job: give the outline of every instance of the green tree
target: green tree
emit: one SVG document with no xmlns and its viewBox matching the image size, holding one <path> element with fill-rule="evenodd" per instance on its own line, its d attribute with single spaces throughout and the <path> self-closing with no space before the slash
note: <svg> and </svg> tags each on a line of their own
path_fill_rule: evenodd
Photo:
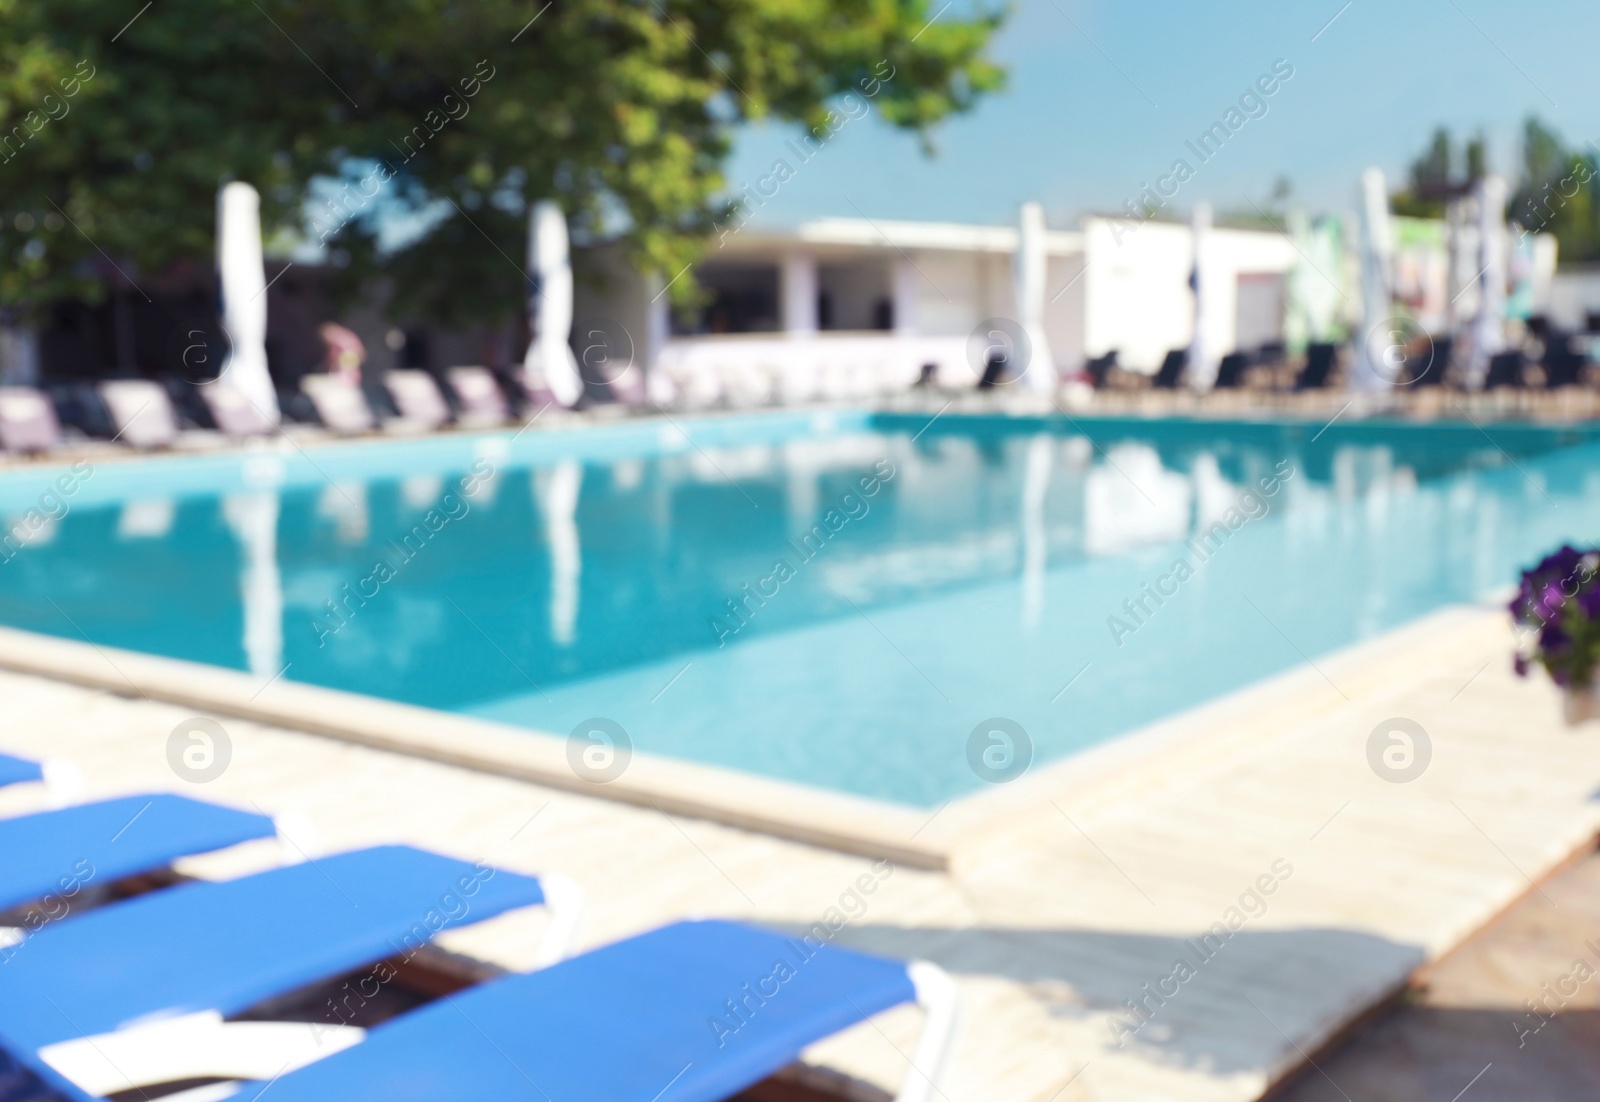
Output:
<svg viewBox="0 0 1600 1102">
<path fill-rule="evenodd" d="M 642 268 L 671 275 L 693 259 L 718 217 L 724 159 L 739 124 L 768 118 L 822 128 L 843 95 L 866 96 L 889 123 L 921 131 L 1000 86 L 1003 75 L 983 54 L 1001 13 L 936 17 L 926 0 L 557 0 L 544 6 L 500 0 L 164 0 L 146 10 L 106 0 L 0 0 L 0 304 L 33 304 L 67 293 L 95 295 L 103 278 L 151 278 L 180 265 L 211 263 L 216 188 L 224 179 L 246 179 L 262 191 L 264 231 L 326 239 L 356 283 L 386 272 L 406 305 L 458 320 L 502 317 L 519 309 L 526 204 L 545 197 L 562 203 L 580 235 L 621 236 Z M 392 256 L 378 249 L 378 230 L 399 220 L 419 226 L 418 238 Z M 340 179 L 331 198 L 312 184 L 331 175 Z"/>
<path fill-rule="evenodd" d="M 1456 174 L 1457 161 L 1453 139 L 1447 127 L 1436 128 L 1427 147 L 1410 165 L 1407 186 L 1393 195 L 1392 203 L 1396 213 L 1410 217 L 1442 218 L 1449 196 L 1483 177 L 1486 171 L 1486 148 L 1482 134 L 1469 139 L 1462 151 L 1461 163 L 1465 170 L 1464 178 Z"/>
<path fill-rule="evenodd" d="M 1521 177 L 1510 202 L 1509 216 L 1530 232 L 1550 233 L 1558 239 L 1558 257 L 1565 262 L 1585 262 L 1600 258 L 1600 167 L 1592 156 L 1566 149 L 1560 135 L 1532 116 L 1524 124 Z"/>
<path fill-rule="evenodd" d="M 1410 180 L 1414 191 L 1441 191 L 1450 185 L 1453 161 L 1451 136 L 1447 128 L 1439 127 L 1435 131 L 1428 149 L 1410 167 Z"/>
<path fill-rule="evenodd" d="M 1475 182 L 1484 178 L 1489 172 L 1486 138 L 1481 133 L 1470 139 L 1465 148 L 1466 178 L 1468 182 Z"/>
<path fill-rule="evenodd" d="M 1549 233 L 1557 239 L 1559 259 L 1564 263 L 1600 261 L 1600 159 L 1590 153 L 1567 148 L 1560 134 L 1534 116 L 1524 122 L 1520 172 L 1508 205 L 1507 217 L 1530 233 Z M 1396 213 L 1421 217 L 1442 217 L 1445 196 L 1481 179 L 1488 171 L 1486 143 L 1480 134 L 1464 146 L 1464 178 L 1453 178 L 1451 137 L 1447 129 L 1437 128 L 1427 149 L 1412 164 L 1408 186 L 1391 197 Z"/>
</svg>

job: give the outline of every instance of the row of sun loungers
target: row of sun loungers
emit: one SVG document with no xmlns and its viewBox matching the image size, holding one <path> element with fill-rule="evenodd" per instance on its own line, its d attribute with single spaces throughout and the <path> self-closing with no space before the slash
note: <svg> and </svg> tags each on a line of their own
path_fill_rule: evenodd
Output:
<svg viewBox="0 0 1600 1102">
<path fill-rule="evenodd" d="M 85 907 L 79 879 L 105 885 L 159 870 L 178 859 L 273 836 L 267 817 L 172 795 L 143 794 L 0 820 L 0 922 L 16 922 L 0 952 L 0 1094 L 9 1099 L 54 1097 L 79 1102 L 115 1095 L 202 1102 L 234 1096 L 312 1102 L 454 1102 L 521 1097 L 605 1099 L 611 1102 L 716 1102 L 738 1096 L 794 1063 L 803 1048 L 896 1006 L 921 1003 L 928 1017 L 899 1101 L 928 1102 L 955 1024 L 954 986 L 936 966 L 865 954 L 813 936 L 718 920 L 678 922 L 566 959 L 582 895 L 560 876 L 527 876 L 399 845 L 355 850 L 224 881 L 182 880 Z M 376 985 L 386 982 L 439 933 L 535 905 L 552 911 L 535 970 L 472 982 L 371 1027 L 271 1014 L 288 996 L 360 971 Z M 0 783 L 39 780 L 37 765 L 0 756 Z"/>
<path fill-rule="evenodd" d="M 361 388 L 333 375 L 307 375 L 302 382 L 302 392 L 317 420 L 329 431 L 343 435 L 357 435 L 381 429 L 392 431 L 434 431 L 452 423 L 477 429 L 505 425 L 513 419 L 512 405 L 493 372 L 481 367 L 456 367 L 447 372 L 448 386 L 456 400 L 453 408 L 433 375 L 421 370 L 393 370 L 384 377 L 385 387 L 398 417 L 382 420 Z M 93 398 L 104 411 L 106 436 L 136 449 L 173 447 L 184 433 L 182 417 L 168 390 L 158 382 L 140 379 L 105 380 L 93 388 Z M 0 387 L 0 450 L 16 453 L 50 452 L 62 446 L 63 434 L 55 403 L 44 391 L 29 387 Z M 278 427 L 248 397 L 233 389 L 203 384 L 196 389 L 212 427 L 225 437 L 237 439 L 274 434 Z M 539 410 L 541 394 L 525 396 L 534 410 Z"/>
</svg>

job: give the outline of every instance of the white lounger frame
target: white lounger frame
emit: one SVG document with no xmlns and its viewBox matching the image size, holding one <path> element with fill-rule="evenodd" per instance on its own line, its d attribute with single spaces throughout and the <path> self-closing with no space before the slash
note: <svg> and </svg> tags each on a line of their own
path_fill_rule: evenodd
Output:
<svg viewBox="0 0 1600 1102">
<path fill-rule="evenodd" d="M 953 981 L 943 969 L 929 961 L 915 960 L 908 964 L 907 971 L 915 989 L 917 1001 L 926 1014 L 923 1030 L 910 1060 L 910 1067 L 895 1102 L 930 1102 L 939 1091 L 937 1084 L 951 1048 L 960 1015 L 959 993 Z"/>
</svg>

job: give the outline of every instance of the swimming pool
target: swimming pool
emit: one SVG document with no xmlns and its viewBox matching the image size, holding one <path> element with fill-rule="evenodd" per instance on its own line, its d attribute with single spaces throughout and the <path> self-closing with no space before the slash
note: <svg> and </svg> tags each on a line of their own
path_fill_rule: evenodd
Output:
<svg viewBox="0 0 1600 1102">
<path fill-rule="evenodd" d="M 722 416 L 533 432 L 271 448 L 243 456 L 169 457 L 0 474 L 0 506 L 13 540 L 0 548 L 0 622 L 25 629 L 323 685 L 564 734 L 592 716 L 616 721 L 638 749 L 925 807 L 985 785 L 968 758 L 968 733 L 997 717 L 1026 730 L 1040 762 L 1059 758 L 1429 612 L 1506 586 L 1517 568 L 1560 540 L 1592 538 L 1600 518 L 1600 448 L 1588 431 L 1507 425 L 1033 418 L 859 412 Z"/>
</svg>

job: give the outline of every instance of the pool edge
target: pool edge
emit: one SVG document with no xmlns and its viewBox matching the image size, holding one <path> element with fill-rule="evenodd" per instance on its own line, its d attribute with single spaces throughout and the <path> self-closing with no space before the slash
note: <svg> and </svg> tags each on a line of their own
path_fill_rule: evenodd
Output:
<svg viewBox="0 0 1600 1102">
<path fill-rule="evenodd" d="M 953 799 L 927 835 L 934 844 L 957 850 L 960 839 L 995 843 L 1044 804 L 1085 818 L 1139 807 L 1143 795 L 1167 785 L 1189 783 L 1234 757 L 1314 719 L 1338 717 L 1369 724 L 1374 701 L 1391 695 L 1401 686 L 1426 679 L 1442 651 L 1471 645 L 1474 631 L 1504 632 L 1508 666 L 1514 634 L 1498 593 L 1481 601 L 1446 604 L 1418 617 L 1260 679 L 1027 771 L 1018 781 Z"/>
<path fill-rule="evenodd" d="M 702 819 L 838 851 L 940 872 L 950 868 L 951 847 L 918 838 L 926 816 L 911 808 L 752 774 L 635 752 L 622 776 L 603 784 L 582 778 L 568 764 L 565 740 L 558 735 L 354 693 L 274 679 L 268 682 L 240 671 L 0 627 L 0 668 L 111 692 L 190 706 L 211 714 L 239 718 L 673 814 Z"/>
<path fill-rule="evenodd" d="M 1328 688 L 1328 672 L 1360 682 L 1363 696 L 1383 682 L 1412 679 L 1420 672 L 1405 656 L 1428 648 L 1504 613 L 1489 603 L 1448 606 L 1305 663 L 1029 771 L 1013 783 L 947 800 L 932 812 L 824 788 L 645 753 L 635 753 L 622 776 L 605 784 L 585 780 L 568 765 L 566 743 L 559 735 L 350 692 L 274 679 L 267 682 L 236 670 L 0 627 L 0 668 L 125 695 L 135 695 L 672 814 L 698 818 L 819 847 L 934 871 L 949 871 L 960 852 L 1004 838 L 1011 826 L 1046 803 L 1089 817 L 1137 801 L 1138 793 L 1192 776 L 1256 743 L 1276 737 L 1297 718 L 1348 710 L 1354 703 Z"/>
</svg>

